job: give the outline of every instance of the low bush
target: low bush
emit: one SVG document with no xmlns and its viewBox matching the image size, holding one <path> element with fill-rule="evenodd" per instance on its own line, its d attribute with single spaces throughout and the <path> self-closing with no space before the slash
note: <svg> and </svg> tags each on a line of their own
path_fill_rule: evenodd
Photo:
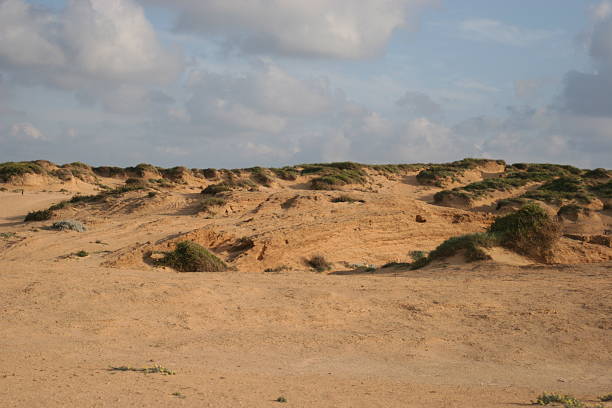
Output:
<svg viewBox="0 0 612 408">
<path fill-rule="evenodd" d="M 71 230 L 79 232 L 85 232 L 86 228 L 81 222 L 73 220 L 64 220 L 62 221 L 56 222 L 52 224 L 51 229 L 56 230 Z"/>
<path fill-rule="evenodd" d="M 217 184 L 213 184 L 208 186 L 204 189 L 202 190 L 201 194 L 208 195 L 216 195 L 225 192 L 232 191 L 232 187 L 230 184 L 224 183 L 219 183 Z"/>
<path fill-rule="evenodd" d="M 285 167 L 281 168 L 271 168 L 270 170 L 279 178 L 283 180 L 290 181 L 295 181 L 299 175 L 299 171 L 293 167 Z"/>
<path fill-rule="evenodd" d="M 45 170 L 38 164 L 31 162 L 6 162 L 4 163 L 0 163 L 0 181 L 4 182 L 8 182 L 13 176 L 17 176 L 31 173 L 38 174 L 44 174 Z"/>
<path fill-rule="evenodd" d="M 545 261 L 549 259 L 554 245 L 559 238 L 561 233 L 560 225 L 554 220 L 540 207 L 536 204 L 527 204 L 519 210 L 503 217 L 497 218 L 488 231 L 498 236 L 500 244 L 521 254 Z"/>
<path fill-rule="evenodd" d="M 365 203 L 365 200 L 361 199 L 357 199 L 352 197 L 348 195 L 341 195 L 339 196 L 331 199 L 332 204 L 333 203 L 338 203 L 342 202 L 347 203 L 354 203 L 358 202 L 361 203 Z"/>
<path fill-rule="evenodd" d="M 263 168 L 259 167 L 255 167 L 246 169 L 245 170 L 251 174 L 251 179 L 256 183 L 264 186 L 268 186 L 273 182 L 272 178 L 268 174 L 267 170 Z"/>
<path fill-rule="evenodd" d="M 564 202 L 573 201 L 587 204 L 593 201 L 594 196 L 587 190 L 586 185 L 581 178 L 570 176 L 563 176 L 545 183 L 537 189 L 525 193 L 522 197 L 541 201 L 561 206 Z"/>
<path fill-rule="evenodd" d="M 30 212 L 25 216 L 24 222 L 46 221 L 47 220 L 51 219 L 53 215 L 53 211 L 49 209 L 45 209 L 47 210 L 42 210 Z"/>
<path fill-rule="evenodd" d="M 78 257 L 86 257 L 90 254 L 88 252 L 84 250 L 81 250 L 77 252 L 74 254 Z"/>
<path fill-rule="evenodd" d="M 491 259 L 483 249 L 498 246 L 503 246 L 524 255 L 545 261 L 550 259 L 553 247 L 562 234 L 559 224 L 548 215 L 542 208 L 535 204 L 527 204 L 519 210 L 503 217 L 497 218 L 487 232 L 453 237 L 445 241 L 441 244 L 426 257 L 421 257 L 412 264 L 413 268 L 417 269 L 425 266 L 436 259 L 446 259 L 464 250 L 466 262 Z"/>
<path fill-rule="evenodd" d="M 221 198 L 215 197 L 208 197 L 203 200 L 201 204 L 201 211 L 208 211 L 213 207 L 217 207 L 225 205 L 227 202 L 226 200 Z"/>
<path fill-rule="evenodd" d="M 612 180 L 611 180 L 606 183 L 603 183 L 592 186 L 589 189 L 591 192 L 599 197 L 604 198 L 612 198 Z"/>
<path fill-rule="evenodd" d="M 227 271 L 228 267 L 223 261 L 203 247 L 198 244 L 191 241 L 184 241 L 178 243 L 175 250 L 166 254 L 158 263 L 172 268 L 182 272 L 218 272 Z"/>
<path fill-rule="evenodd" d="M 326 260 L 324 256 L 320 255 L 315 255 L 310 258 L 306 260 L 307 265 L 314 269 L 318 272 L 323 272 L 331 269 L 331 264 Z"/>
<path fill-rule="evenodd" d="M 596 179 L 600 179 L 609 178 L 611 175 L 609 171 L 605 169 L 601 168 L 596 168 L 598 169 L 589 170 L 585 172 L 582 176 L 583 178 Z"/>
</svg>

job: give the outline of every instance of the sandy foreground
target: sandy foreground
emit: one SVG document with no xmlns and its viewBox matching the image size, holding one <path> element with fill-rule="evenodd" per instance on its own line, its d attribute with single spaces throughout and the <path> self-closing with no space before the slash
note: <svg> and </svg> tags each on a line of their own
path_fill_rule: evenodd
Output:
<svg viewBox="0 0 612 408">
<path fill-rule="evenodd" d="M 272 272 L 179 273 L 163 268 L 105 267 L 109 254 L 136 242 L 154 241 L 170 234 L 203 226 L 210 221 L 179 213 L 133 214 L 105 220 L 91 216 L 92 229 L 86 233 L 45 231 L 40 223 L 25 225 L 20 221 L 29 210 L 40 209 L 66 198 L 64 193 L 29 191 L 24 195 L 0 192 L 0 232 L 16 232 L 17 237 L 5 240 L 0 252 L 0 407 L 106 407 L 115 406 L 278 407 L 501 407 L 526 406 L 543 391 L 571 394 L 594 406 L 597 396 L 612 392 L 612 263 L 513 266 L 490 262 L 471 264 L 443 264 L 416 271 L 386 269 L 371 273 L 344 271 L 321 274 L 303 270 Z M 176 375 L 110 370 L 123 365 L 141 369 L 159 364 Z M 399 245 L 395 242 L 379 245 L 372 241 L 359 250 L 380 246 L 380 251 Z M 68 255 L 81 248 L 91 253 L 86 259 Z M 443 230 L 431 213 L 431 231 Z M 429 250 L 437 242 L 416 237 Z M 381 235 L 379 230 L 365 230 L 359 234 Z M 328 254 L 341 250 L 332 246 L 326 249 Z M 287 403 L 274 401 L 282 395 Z"/>
</svg>

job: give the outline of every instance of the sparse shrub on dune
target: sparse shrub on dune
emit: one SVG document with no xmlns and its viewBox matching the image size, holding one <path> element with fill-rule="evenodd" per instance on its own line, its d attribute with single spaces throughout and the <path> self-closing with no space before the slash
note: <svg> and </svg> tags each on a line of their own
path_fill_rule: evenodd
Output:
<svg viewBox="0 0 612 408">
<path fill-rule="evenodd" d="M 586 171 L 582 176 L 583 178 L 594 179 L 605 179 L 609 178 L 612 174 L 607 170 L 603 168 L 597 168 L 595 169 Z"/>
<path fill-rule="evenodd" d="M 361 203 L 365 203 L 365 200 L 361 199 L 357 199 L 348 195 L 340 195 L 340 196 L 332 198 L 331 201 L 333 203 L 354 203 L 358 202 Z"/>
<path fill-rule="evenodd" d="M 270 186 L 273 180 L 269 175 L 267 170 L 263 168 L 259 167 L 255 167 L 246 169 L 245 170 L 251 174 L 251 179 L 256 183 L 265 186 Z"/>
<path fill-rule="evenodd" d="M 574 201 L 587 204 L 593 201 L 594 196 L 587 190 L 587 186 L 580 178 L 572 176 L 563 176 L 545 183 L 537 189 L 526 193 L 522 197 L 541 201 L 557 205 L 561 205 L 565 202 L 570 201 Z"/>
<path fill-rule="evenodd" d="M 47 210 L 33 211 L 28 213 L 23 221 L 26 222 L 45 221 L 51 219 L 53 215 L 53 211 L 49 209 L 45 209 Z"/>
<path fill-rule="evenodd" d="M 167 266 L 182 272 L 218 272 L 227 271 L 228 267 L 223 261 L 203 247 L 196 243 L 191 241 L 178 242 L 174 251 L 167 253 L 164 257 L 156 263 Z"/>
<path fill-rule="evenodd" d="M 314 269 L 318 272 L 323 272 L 331 269 L 331 264 L 327 261 L 323 255 L 315 255 L 310 258 L 306 260 L 307 265 Z"/>
<path fill-rule="evenodd" d="M 553 219 L 540 207 L 536 204 L 527 204 L 518 211 L 496 219 L 489 229 L 490 233 L 497 235 L 500 241 L 500 244 L 521 254 L 535 258 L 539 260 L 546 261 L 550 258 L 551 252 L 554 245 L 560 237 L 561 231 L 559 224 Z"/>
<path fill-rule="evenodd" d="M 214 207 L 219 207 L 224 205 L 228 202 L 226 200 L 221 198 L 215 197 L 209 197 L 204 199 L 201 203 L 201 211 L 209 211 Z"/>
<path fill-rule="evenodd" d="M 281 168 L 271 168 L 270 170 L 279 178 L 283 180 L 290 181 L 295 181 L 299 175 L 299 171 L 293 167 L 285 167 Z"/>
<path fill-rule="evenodd" d="M 81 222 L 73 220 L 62 220 L 64 221 L 59 221 L 52 224 L 51 229 L 58 230 L 71 230 L 79 232 L 84 232 L 87 230 L 86 228 Z"/>
<path fill-rule="evenodd" d="M 208 195 L 216 195 L 221 193 L 226 192 L 232 191 L 232 187 L 230 184 L 224 183 L 219 183 L 217 184 L 213 184 L 208 186 L 204 189 L 202 190 L 201 194 Z"/>
<path fill-rule="evenodd" d="M 0 163 L 0 182 L 7 182 L 14 176 L 18 176 L 28 174 L 44 174 L 45 172 L 42 166 L 33 162 L 7 162 L 3 163 Z"/>
<path fill-rule="evenodd" d="M 542 261 L 548 261 L 551 256 L 553 247 L 560 237 L 561 231 L 559 224 L 553 219 L 540 207 L 536 204 L 531 203 L 526 205 L 519 210 L 503 217 L 499 217 L 490 227 L 487 232 L 453 237 L 445 241 L 441 244 L 426 257 L 421 258 L 412 265 L 414 269 L 420 268 L 435 260 L 448 258 L 464 250 L 466 262 L 491 259 L 483 249 L 499 246 L 505 247 L 523 255 Z"/>
<path fill-rule="evenodd" d="M 604 198 L 612 198 L 612 180 L 607 181 L 609 182 L 597 184 L 589 188 L 590 191 L 599 197 Z"/>
</svg>

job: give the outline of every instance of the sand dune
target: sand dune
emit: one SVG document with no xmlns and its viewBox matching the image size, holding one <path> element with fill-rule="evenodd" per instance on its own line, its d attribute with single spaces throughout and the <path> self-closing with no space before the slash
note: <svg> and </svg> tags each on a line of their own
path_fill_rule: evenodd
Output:
<svg viewBox="0 0 612 408">
<path fill-rule="evenodd" d="M 273 401 L 282 396 L 290 407 L 506 407 L 527 404 L 543 391 L 568 393 L 594 404 L 597 396 L 612 392 L 612 248 L 600 243 L 564 238 L 556 246 L 554 264 L 546 265 L 504 249 L 490 250 L 491 261 L 470 263 L 450 258 L 413 272 L 400 264 L 411 262 L 410 251 L 429 251 L 451 236 L 484 231 L 497 214 L 493 211 L 459 209 L 432 204 L 434 194 L 444 188 L 420 184 L 411 168 L 393 174 L 368 169 L 367 181 L 322 191 L 308 188 L 312 175 L 298 175 L 293 181 L 274 177 L 268 183 L 236 189 L 219 195 L 225 202 L 203 210 L 202 189 L 223 179 L 207 179 L 192 171 L 174 171 L 172 182 L 146 181 L 146 188 L 67 205 L 46 221 L 22 223 L 24 215 L 79 195 L 91 195 L 125 183 L 130 174 L 113 178 L 96 175 L 62 181 L 41 176 L 9 181 L 0 197 L 0 407 L 119 406 L 271 407 L 284 404 Z M 171 250 L 182 240 L 194 241 L 213 251 L 234 270 L 220 273 L 180 273 L 149 261 L 151 253 Z M 595 216 L 566 221 L 568 228 L 602 234 L 611 229 L 609 210 L 599 210 Z M 74 219 L 88 227 L 86 232 L 48 230 L 52 221 Z M 158 363 L 176 375 L 109 370 L 110 366 L 152 367 Z M 319 253 L 333 265 L 330 271 L 316 274 L 304 261 Z M 486 178 L 491 165 L 479 172 L 471 171 L 462 181 Z M 149 171 L 140 180 L 166 180 L 164 173 Z M 600 229 L 578 228 L 575 223 L 596 223 Z M 346 194 L 356 202 L 332 202 Z M 382 268 L 387 262 L 399 262 L 398 267 Z M 82 249 L 88 256 L 75 256 Z"/>
</svg>

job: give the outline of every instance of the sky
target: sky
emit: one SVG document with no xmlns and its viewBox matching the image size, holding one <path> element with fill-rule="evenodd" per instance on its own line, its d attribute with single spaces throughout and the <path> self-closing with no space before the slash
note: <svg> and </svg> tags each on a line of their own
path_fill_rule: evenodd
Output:
<svg viewBox="0 0 612 408">
<path fill-rule="evenodd" d="M 43 159 L 61 163 L 80 161 L 95 165 L 127 166 L 145 162 L 161 166 L 236 168 L 347 160 L 365 163 L 447 162 L 467 157 L 501 158 L 509 162 L 546 162 L 570 164 L 585 168 L 612 167 L 612 0 L 87 0 L 0 0 L 0 162 Z"/>
</svg>

